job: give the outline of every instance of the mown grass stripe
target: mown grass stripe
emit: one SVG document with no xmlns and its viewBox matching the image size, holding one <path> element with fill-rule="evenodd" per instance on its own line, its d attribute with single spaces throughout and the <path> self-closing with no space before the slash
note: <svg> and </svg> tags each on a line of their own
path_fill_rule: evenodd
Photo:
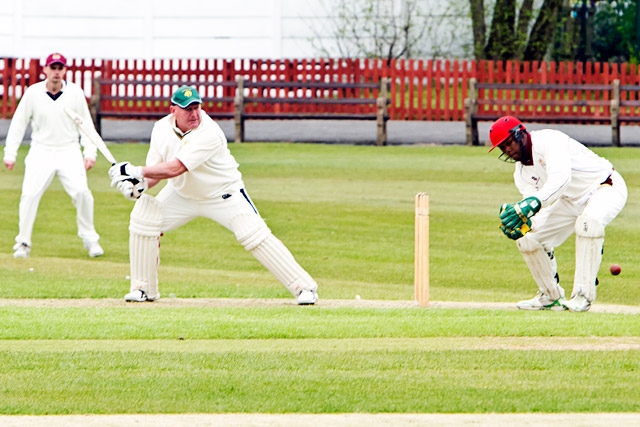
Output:
<svg viewBox="0 0 640 427">
<path fill-rule="evenodd" d="M 553 351 L 640 351 L 640 337 L 586 337 L 582 338 L 568 337 L 467 337 L 463 338 L 385 338 L 367 339 L 363 338 L 341 339 L 268 339 L 174 340 L 0 340 L 0 352 L 27 352 L 31 353 L 54 352 L 120 351 L 133 352 L 141 352 L 154 351 L 186 353 L 267 352 L 308 352 L 407 351 L 484 350 L 502 350 L 515 351 L 530 350 Z"/>
</svg>

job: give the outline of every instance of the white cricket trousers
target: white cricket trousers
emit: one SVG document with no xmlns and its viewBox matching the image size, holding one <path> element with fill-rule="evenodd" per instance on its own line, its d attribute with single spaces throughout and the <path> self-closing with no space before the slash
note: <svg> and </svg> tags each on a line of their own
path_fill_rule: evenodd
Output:
<svg viewBox="0 0 640 427">
<path fill-rule="evenodd" d="M 255 215 L 257 221 L 263 221 L 244 189 L 230 191 L 226 196 L 202 200 L 194 200 L 185 198 L 178 194 L 172 186 L 166 185 L 158 194 L 156 198 L 160 203 L 163 215 L 162 232 L 167 232 L 175 229 L 199 217 L 203 217 L 215 221 L 236 234 L 239 231 L 234 229 L 232 220 L 239 215 Z"/>
<path fill-rule="evenodd" d="M 19 207 L 19 232 L 15 239 L 17 243 L 25 243 L 30 246 L 32 245 L 32 233 L 40 200 L 46 190 L 52 182 L 53 177 L 57 175 L 63 187 L 71 198 L 77 212 L 77 218 L 78 236 L 85 242 L 98 242 L 99 236 L 94 229 L 94 199 L 88 186 L 84 160 L 79 147 L 60 148 L 52 149 L 36 145 L 31 147 L 25 159 L 25 170 Z M 57 224 L 51 224 L 54 228 Z"/>
<path fill-rule="evenodd" d="M 290 252 L 273 234 L 255 207 L 244 189 L 231 190 L 226 194 L 205 200 L 190 200 L 179 195 L 171 185 L 166 185 L 156 197 L 163 215 L 163 219 L 161 228 L 162 232 L 170 231 L 198 217 L 208 218 L 218 223 L 233 232 L 239 243 L 248 251 L 282 283 L 296 298 L 303 290 L 317 290 L 317 284 L 309 274 L 299 265 Z"/>
<path fill-rule="evenodd" d="M 575 223 L 580 214 L 598 220 L 604 228 L 620 213 L 626 203 L 628 193 L 625 181 L 618 172 L 613 171 L 611 177 L 613 185 L 601 185 L 585 200 L 581 203 L 572 203 L 564 199 L 557 200 L 550 208 L 544 210 L 532 218 L 532 228 L 535 232 L 536 240 L 543 244 L 546 250 L 550 250 L 562 244 L 575 230 Z"/>
</svg>

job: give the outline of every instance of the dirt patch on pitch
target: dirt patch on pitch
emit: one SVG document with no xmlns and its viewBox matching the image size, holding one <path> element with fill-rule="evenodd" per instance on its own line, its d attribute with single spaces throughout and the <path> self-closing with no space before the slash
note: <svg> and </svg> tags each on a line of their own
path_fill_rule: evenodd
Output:
<svg viewBox="0 0 640 427">
<path fill-rule="evenodd" d="M 127 303 L 120 299 L 109 298 L 101 299 L 86 298 L 80 299 L 4 299 L 0 298 L 0 306 L 51 307 L 117 307 L 140 308 L 203 307 L 279 307 L 296 306 L 295 300 L 291 299 L 212 298 L 195 298 L 191 299 L 179 298 L 163 298 L 155 302 L 135 303 Z M 300 307 L 303 309 L 312 309 L 316 307 L 327 308 L 357 308 L 422 309 L 471 309 L 494 310 L 517 310 L 514 302 L 461 302 L 433 301 L 426 307 L 419 307 L 416 302 L 403 300 L 325 299 L 320 299 L 315 306 Z M 640 314 L 640 306 L 633 306 L 602 304 L 595 303 L 588 313 Z M 583 315 L 581 312 L 574 315 Z"/>
<path fill-rule="evenodd" d="M 313 427 L 322 426 L 345 427 L 401 427 L 434 426 L 446 427 L 461 426 L 487 427 L 528 426 L 555 426 L 588 427 L 613 425 L 620 427 L 640 425 L 640 414 L 623 413 L 571 414 L 537 414 L 318 414 L 191 414 L 179 415 L 175 414 L 133 415 L 81 415 L 59 416 L 0 416 L 0 425 L 7 427 L 102 427 L 106 426 L 131 427 L 211 427 L 215 426 L 238 427 Z"/>
</svg>

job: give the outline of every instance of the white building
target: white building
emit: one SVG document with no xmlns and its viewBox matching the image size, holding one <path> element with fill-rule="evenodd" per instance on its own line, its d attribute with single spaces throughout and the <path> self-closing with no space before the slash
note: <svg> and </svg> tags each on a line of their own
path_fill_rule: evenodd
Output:
<svg viewBox="0 0 640 427">
<path fill-rule="evenodd" d="M 1 0 L 0 17 L 0 57 L 41 58 L 54 51 L 59 51 L 71 58 L 133 58 L 140 59 L 163 58 L 260 58 L 268 59 L 319 57 L 323 55 L 317 47 L 318 42 L 332 50 L 333 35 L 328 29 L 337 18 L 335 5 L 340 0 L 190 0 L 183 3 L 170 0 L 66 0 L 58 3 L 47 0 Z M 464 15 L 464 5 L 468 4 L 468 0 L 419 0 L 423 11 L 429 16 L 430 22 L 424 50 L 430 56 L 439 56 L 446 50 L 448 56 L 465 56 L 470 41 L 468 32 L 462 26 L 470 26 L 470 19 Z M 401 0 L 391 0 L 396 6 Z"/>
</svg>

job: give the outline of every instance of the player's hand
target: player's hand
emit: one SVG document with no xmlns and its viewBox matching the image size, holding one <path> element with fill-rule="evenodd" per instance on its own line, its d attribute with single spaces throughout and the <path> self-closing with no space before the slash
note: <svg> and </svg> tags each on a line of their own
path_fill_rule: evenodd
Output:
<svg viewBox="0 0 640 427">
<path fill-rule="evenodd" d="M 519 202 L 514 205 L 515 210 L 519 215 L 528 219 L 534 216 L 541 208 L 541 203 L 539 199 L 535 197 L 528 197 Z"/>
<path fill-rule="evenodd" d="M 503 225 L 501 225 L 500 228 L 504 234 L 508 237 L 513 240 L 517 240 L 525 235 L 529 230 L 528 226 L 524 226 L 524 228 L 511 229 L 506 227 Z M 525 230 L 527 231 L 522 231 Z"/>
<path fill-rule="evenodd" d="M 90 170 L 94 167 L 95 163 L 95 159 L 85 158 L 84 161 L 85 170 Z"/>
<path fill-rule="evenodd" d="M 134 166 L 128 162 L 121 162 L 114 165 L 110 168 L 108 173 L 111 180 L 111 186 L 114 187 L 121 181 L 131 181 L 134 185 L 143 180 L 142 167 L 138 166 Z"/>
<path fill-rule="evenodd" d="M 140 198 L 143 192 L 147 190 L 148 186 L 147 182 L 144 178 L 135 184 L 130 180 L 126 180 L 120 181 L 116 184 L 116 188 L 121 192 L 126 199 L 134 201 Z"/>
<path fill-rule="evenodd" d="M 516 229 L 520 227 L 524 223 L 521 217 L 517 214 L 513 204 L 504 203 L 500 208 L 499 217 L 503 228 L 510 230 Z"/>
<path fill-rule="evenodd" d="M 521 228 L 523 224 L 528 224 L 530 228 L 530 218 L 536 214 L 541 209 L 541 202 L 535 197 L 528 197 L 514 204 L 502 204 L 500 211 L 500 218 L 501 222 L 507 229 L 511 229 L 513 230 Z"/>
</svg>

